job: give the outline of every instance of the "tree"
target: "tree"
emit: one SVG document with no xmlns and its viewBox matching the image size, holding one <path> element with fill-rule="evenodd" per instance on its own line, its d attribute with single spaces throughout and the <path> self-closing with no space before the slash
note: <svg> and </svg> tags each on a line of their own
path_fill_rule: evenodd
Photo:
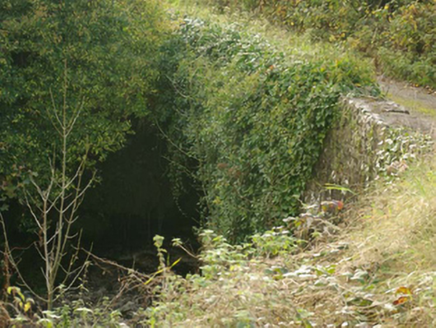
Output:
<svg viewBox="0 0 436 328">
<path fill-rule="evenodd" d="M 30 210 L 26 220 L 34 223 L 34 228 L 39 237 L 35 244 L 44 263 L 43 273 L 47 291 L 47 296 L 37 295 L 51 307 L 60 288 L 68 282 L 67 288 L 73 284 L 83 266 L 75 267 L 76 255 L 67 256 L 67 250 L 74 236 L 71 228 L 76 219 L 77 210 L 94 177 L 95 164 L 105 159 L 108 153 L 116 151 L 124 145 L 127 134 L 132 133 L 131 119 L 147 116 L 147 100 L 159 75 L 154 63 L 167 29 L 162 10 L 155 0 L 86 0 L 66 1 L 44 0 L 5 0 L 0 3 L 0 199 L 7 203 L 8 198 L 16 198 Z M 17 218 L 1 218 L 5 231 L 9 222 Z M 14 258 L 9 256 L 13 266 L 18 267 Z"/>
<path fill-rule="evenodd" d="M 56 292 L 61 290 L 66 291 L 72 287 L 84 269 L 87 263 L 74 267 L 77 260 L 78 246 L 65 264 L 68 257 L 67 247 L 77 235 L 71 229 L 77 218 L 77 211 L 84 197 L 86 191 L 92 184 L 94 177 L 84 178 L 84 174 L 87 162 L 89 146 L 85 148 L 80 161 L 74 172 L 68 165 L 68 150 L 73 146 L 70 142 L 70 138 L 83 108 L 84 102 L 76 108 L 70 109 L 67 105 L 67 68 L 65 62 L 65 72 L 63 93 L 63 101 L 60 105 L 56 104 L 53 97 L 53 107 L 47 110 L 47 116 L 56 131 L 60 146 L 54 153 L 50 162 L 50 179 L 45 186 L 38 182 L 38 176 L 36 172 L 28 172 L 27 178 L 21 186 L 26 204 L 34 220 L 39 238 L 34 244 L 44 264 L 42 271 L 46 287 L 46 295 L 42 296 L 33 291 L 22 275 L 16 259 L 9 245 L 5 222 L 2 214 L 0 212 L 0 219 L 6 243 L 6 254 L 10 262 L 27 288 L 39 299 L 47 303 L 47 307 L 50 311 L 57 297 Z M 56 163 L 56 157 L 60 157 L 60 163 Z M 78 242 L 80 246 L 80 237 Z"/>
<path fill-rule="evenodd" d="M 108 153 L 120 149 L 125 142 L 126 134 L 131 133 L 131 120 L 135 117 L 142 117 L 148 114 L 147 98 L 153 91 L 153 85 L 159 74 L 154 63 L 161 42 L 167 30 L 161 9 L 155 1 L 130 0 L 66 1 L 44 0 L 5 0 L 0 3 L 0 184 L 7 185 L 7 195 L 23 198 L 16 186 L 20 166 L 38 173 L 41 180 L 50 181 L 51 173 L 49 162 L 53 147 L 60 147 L 59 141 L 54 138 L 56 131 L 46 116 L 46 109 L 53 103 L 63 102 L 61 94 L 50 94 L 50 90 L 62 90 L 64 62 L 68 61 L 68 79 L 70 84 L 67 107 L 76 108 L 86 99 L 75 129 L 69 137 L 72 145 L 68 150 L 67 161 L 67 171 L 80 161 L 80 154 L 89 147 L 87 164 L 90 168 L 98 161 L 104 160 Z"/>
</svg>

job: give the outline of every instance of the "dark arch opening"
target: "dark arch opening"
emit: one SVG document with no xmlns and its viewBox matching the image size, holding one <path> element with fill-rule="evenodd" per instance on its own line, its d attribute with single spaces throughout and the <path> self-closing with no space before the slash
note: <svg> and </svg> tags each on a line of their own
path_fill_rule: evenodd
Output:
<svg viewBox="0 0 436 328">
<path fill-rule="evenodd" d="M 80 218 L 76 226 L 82 229 L 85 244 L 93 243 L 93 252 L 117 260 L 132 257 L 141 252 L 154 252 L 153 237 L 157 234 L 164 236 L 166 241 L 165 247 L 169 247 L 169 243 L 172 238 L 180 238 L 193 248 L 197 249 L 198 245 L 193 228 L 198 227 L 199 217 L 198 205 L 200 196 L 192 181 L 184 181 L 184 194 L 176 198 L 173 194 L 172 183 L 168 177 L 169 163 L 165 156 L 167 151 L 167 142 L 160 134 L 157 128 L 149 123 L 137 122 L 136 133 L 128 138 L 126 146 L 119 151 L 110 155 L 105 162 L 99 165 L 102 181 L 92 189 L 88 191 L 80 211 Z"/>
<path fill-rule="evenodd" d="M 171 247 L 171 238 L 180 238 L 193 253 L 200 247 L 194 229 L 199 226 L 200 215 L 198 206 L 201 196 L 193 182 L 186 177 L 183 183 L 184 193 L 177 198 L 173 197 L 173 185 L 168 176 L 169 164 L 167 158 L 167 142 L 152 124 L 145 122 L 137 122 L 134 135 L 129 136 L 125 147 L 119 151 L 108 156 L 105 162 L 98 164 L 101 181 L 88 190 L 79 211 L 79 219 L 74 225 L 74 230 L 82 232 L 80 246 L 85 249 L 92 249 L 92 253 L 100 257 L 112 260 L 129 268 L 133 267 L 144 273 L 156 272 L 159 264 L 152 238 L 157 234 L 165 237 L 164 248 L 168 250 L 169 259 L 172 263 L 176 260 L 183 258 L 173 269 L 179 275 L 198 271 L 198 261 L 179 249 Z M 18 256 L 23 262 L 20 268 L 34 290 L 45 284 L 40 273 L 41 260 L 35 249 L 29 246 L 35 241 L 34 233 L 23 225 L 30 217 L 27 208 L 13 199 L 5 216 L 10 219 L 7 226 L 10 242 L 13 247 L 25 248 Z M 100 292 L 91 297 L 97 301 L 102 290 L 108 295 L 116 294 L 119 287 L 118 273 L 114 267 L 100 267 L 92 266 L 87 273 L 87 289 Z M 18 282 L 18 276 L 14 273 L 10 281 L 12 285 Z M 85 258 L 85 253 L 80 252 L 80 264 Z M 4 282 L 0 276 L 0 284 Z"/>
</svg>

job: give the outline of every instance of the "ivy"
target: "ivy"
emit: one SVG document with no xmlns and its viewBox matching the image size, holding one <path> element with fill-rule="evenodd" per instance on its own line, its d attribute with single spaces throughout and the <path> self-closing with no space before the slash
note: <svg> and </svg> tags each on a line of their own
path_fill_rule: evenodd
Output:
<svg viewBox="0 0 436 328">
<path fill-rule="evenodd" d="M 232 241 L 240 240 L 253 233 L 271 227 L 285 217 L 298 211 L 301 196 L 321 151 L 325 137 L 338 113 L 338 99 L 341 94 L 364 87 L 373 92 L 377 92 L 369 70 L 360 66 L 351 57 L 310 59 L 292 57 L 277 50 L 261 37 L 240 31 L 236 25 L 224 26 L 197 20 L 185 19 L 179 30 L 178 38 L 168 48 L 178 47 L 179 51 L 167 51 L 169 58 L 175 53 L 184 53 L 184 59 L 174 66 L 173 75 L 169 78 L 177 95 L 170 100 L 167 96 L 160 103 L 171 102 L 173 114 L 168 116 L 164 122 L 173 145 L 179 145 L 171 149 L 174 177 L 188 162 L 188 158 L 195 159 L 197 165 L 194 169 L 195 180 L 204 194 L 203 201 L 205 224 Z M 192 162 L 188 171 L 192 172 Z"/>
</svg>

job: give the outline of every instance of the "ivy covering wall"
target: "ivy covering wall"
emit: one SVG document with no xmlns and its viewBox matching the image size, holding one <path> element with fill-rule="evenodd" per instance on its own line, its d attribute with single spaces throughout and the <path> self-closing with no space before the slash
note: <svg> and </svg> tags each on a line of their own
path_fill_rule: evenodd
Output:
<svg viewBox="0 0 436 328">
<path fill-rule="evenodd" d="M 389 125 L 386 119 L 386 110 L 401 110 L 400 106 L 387 100 L 370 98 L 343 98 L 340 103 L 341 114 L 340 119 L 336 120 L 325 140 L 323 150 L 318 162 L 315 166 L 312 178 L 308 184 L 304 197 L 305 202 L 309 203 L 329 198 L 342 199 L 358 195 L 375 179 L 382 177 L 395 178 L 405 170 L 412 160 L 430 151 L 433 143 L 431 137 L 423 132 L 396 125 Z M 402 113 L 397 113 L 397 115 L 409 115 Z"/>
<path fill-rule="evenodd" d="M 204 191 L 203 206 L 205 224 L 233 241 L 242 239 L 256 231 L 264 230 L 280 221 L 285 216 L 296 213 L 300 205 L 300 198 L 321 152 L 325 137 L 338 114 L 338 102 L 340 95 L 351 91 L 359 93 L 377 93 L 371 70 L 350 56 L 344 55 L 336 58 L 293 56 L 278 51 L 270 44 L 259 36 L 239 32 L 237 26 L 226 26 L 195 20 L 185 20 L 180 27 L 178 36 L 164 47 L 169 58 L 184 57 L 179 61 L 173 61 L 173 74 L 168 77 L 167 84 L 175 93 L 171 96 L 167 94 L 162 96 L 157 114 L 171 143 L 171 149 L 174 179 L 184 172 L 194 174 L 199 188 Z M 162 108 L 166 105 L 171 114 L 162 116 Z M 163 61 L 167 64 L 172 61 L 167 58 Z"/>
</svg>

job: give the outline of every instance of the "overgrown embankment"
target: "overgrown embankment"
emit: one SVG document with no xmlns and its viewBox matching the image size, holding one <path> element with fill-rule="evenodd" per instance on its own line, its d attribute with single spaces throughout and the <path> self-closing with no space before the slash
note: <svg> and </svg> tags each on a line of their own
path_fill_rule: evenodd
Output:
<svg viewBox="0 0 436 328">
<path fill-rule="evenodd" d="M 120 311 L 131 316 L 132 325 L 160 327 L 210 327 L 297 326 L 334 325 L 363 327 L 379 324 L 397 326 L 434 326 L 433 255 L 426 249 L 434 243 L 435 182 L 433 158 L 403 164 L 405 157 L 413 157 L 415 140 L 390 132 L 382 134 L 377 124 L 363 125 L 366 113 L 340 104 L 343 95 L 379 95 L 371 64 L 338 46 L 310 43 L 306 39 L 288 33 L 283 52 L 277 38 L 269 42 L 246 24 L 231 24 L 218 21 L 175 18 L 173 34 L 163 36 L 145 28 L 143 11 L 126 11 L 122 2 L 103 2 L 93 10 L 107 14 L 107 20 L 93 21 L 84 8 L 98 4 L 84 1 L 70 7 L 41 7 L 42 16 L 24 12 L 28 20 L 11 19 L 9 28 L 17 34 L 2 36 L 23 38 L 45 19 L 62 22 L 64 18 L 54 15 L 74 8 L 82 19 L 69 23 L 80 35 L 68 35 L 68 29 L 61 36 L 72 42 L 58 48 L 56 37 L 47 49 L 34 46 L 47 35 L 36 34 L 16 59 L 12 41 L 1 63 L 21 74 L 13 84 L 21 98 L 0 98 L 8 106 L 7 117 L 11 125 L 3 132 L 9 142 L 0 144 L 1 151 L 13 149 L 12 144 L 21 145 L 16 155 L 8 157 L 1 169 L 14 182 L 17 167 L 6 166 L 27 153 L 23 138 L 29 121 L 36 141 L 30 145 L 37 155 L 34 166 L 50 171 L 50 154 L 45 145 L 56 149 L 56 143 L 48 143 L 57 126 L 47 129 L 51 119 L 58 120 L 56 103 L 65 102 L 69 77 L 76 78 L 95 67 L 108 79 L 100 80 L 97 72 L 71 92 L 73 105 L 60 107 L 64 115 L 82 100 L 80 90 L 87 90 L 91 106 L 84 105 L 78 131 L 73 140 L 86 140 L 72 147 L 68 162 L 63 151 L 64 163 L 76 163 L 78 154 L 91 154 L 90 168 L 123 145 L 127 133 L 131 131 L 131 119 L 144 117 L 158 128 L 168 143 L 169 176 L 175 184 L 175 193 L 183 194 L 187 176 L 202 193 L 204 226 L 216 229 L 200 232 L 203 248 L 198 257 L 201 261 L 200 273 L 180 277 L 170 271 L 178 263 L 165 258 L 162 236 L 155 238 L 159 262 L 159 270 L 149 277 L 101 258 L 102 262 L 128 274 L 118 279 L 123 287 L 113 301 L 102 298 L 96 306 L 85 299 L 86 276 L 81 279 L 79 301 L 67 302 L 63 285 L 56 286 L 62 307 L 33 316 L 30 299 L 15 288 L 14 322 L 32 321 L 49 326 L 105 325 L 118 326 L 127 322 Z M 380 180 L 356 204 L 349 205 L 335 200 L 303 207 L 300 201 L 313 174 L 326 163 L 317 179 L 342 184 L 351 173 L 357 185 L 378 175 Z M 74 22 L 92 22 L 97 32 L 105 34 L 104 24 L 113 20 L 119 23 L 94 55 L 91 41 L 78 50 L 74 46 L 83 33 L 92 40 L 90 32 Z M 25 81 L 47 61 L 58 64 L 50 82 L 39 81 L 35 103 L 28 93 L 31 84 L 20 85 L 20 78 Z M 128 302 L 118 310 L 109 310 L 122 293 L 130 293 L 132 287 L 145 293 L 138 297 L 148 309 L 140 309 L 138 303 Z M 149 22 L 161 22 L 162 12 L 158 6 L 151 6 Z M 112 64 L 121 72 L 112 77 L 102 73 L 107 67 L 101 63 Z M 117 63 L 113 50 L 135 54 Z M 54 105 L 53 117 L 41 115 L 43 105 Z M 73 58 L 70 76 L 65 71 L 65 57 Z M 54 96 L 46 88 L 51 85 L 58 86 L 61 92 Z M 88 128 L 95 132 L 87 139 L 81 139 Z M 128 1 L 135 9 L 142 8 L 137 0 Z M 5 184 L 5 190 L 15 193 L 15 185 Z M 13 135 L 13 128 L 18 122 L 21 134 Z M 9 316 L 0 303 L 2 319 Z M 330 180 L 332 170 L 337 173 L 338 180 Z M 332 186 L 338 191 L 350 191 L 339 186 Z M 182 248 L 181 241 L 176 239 L 173 244 Z M 55 77 L 64 71 L 65 80 Z M 123 14 L 113 16 L 115 7 Z M 154 304 L 148 304 L 153 291 Z M 138 75 L 132 74 L 131 62 Z M 358 125 L 360 134 L 353 133 Z M 149 51 L 153 59 L 145 58 Z"/>
<path fill-rule="evenodd" d="M 434 282 L 436 278 L 434 253 L 433 249 L 436 224 L 436 182 L 434 156 L 420 160 L 398 179 L 379 181 L 364 195 L 329 226 L 329 230 L 317 230 L 317 239 L 313 240 L 311 249 L 299 249 L 282 228 L 267 232 L 261 236 L 253 236 L 253 244 L 232 246 L 210 232 L 203 233 L 205 248 L 201 255 L 203 261 L 202 275 L 194 275 L 183 278 L 172 275 L 165 276 L 169 285 L 160 291 L 161 299 L 148 311 L 152 326 L 197 327 L 250 327 L 254 326 L 285 327 L 345 326 L 352 327 L 433 327 L 436 323 Z"/>
<path fill-rule="evenodd" d="M 213 6 L 224 12 L 240 9 L 265 16 L 274 23 L 298 33 L 307 33 L 312 39 L 347 45 L 347 48 L 356 50 L 374 58 L 376 64 L 382 72 L 392 77 L 426 86 L 436 88 L 436 71 L 435 66 L 436 46 L 436 33 L 434 21 L 436 20 L 436 7 L 434 1 L 430 0 L 418 1 L 413 0 L 355 1 L 338 1 L 334 0 L 320 1 L 315 0 L 307 1 L 292 1 L 272 0 L 268 1 L 246 0 L 236 1 L 214 0 L 203 0 L 203 2 Z"/>
<path fill-rule="evenodd" d="M 254 235 L 249 243 L 230 245 L 226 239 L 208 230 L 201 234 L 204 248 L 200 255 L 202 261 L 201 274 L 181 278 L 168 273 L 164 274 L 167 285 L 159 290 L 160 298 L 146 313 L 148 323 L 155 327 L 170 325 L 177 327 L 222 327 L 226 326 L 245 327 L 261 326 L 278 327 L 299 327 L 332 326 L 370 327 L 380 325 L 388 327 L 430 327 L 436 325 L 434 283 L 436 277 L 432 247 L 436 222 L 435 211 L 436 182 L 434 172 L 434 154 L 413 159 L 420 146 L 429 149 L 428 138 L 398 128 L 390 129 L 374 114 L 382 114 L 377 100 L 347 100 L 341 118 L 334 121 L 335 129 L 328 135 L 320 165 L 324 171 L 319 173 L 318 178 L 339 183 L 355 173 L 355 186 L 378 176 L 378 181 L 372 183 L 354 204 L 346 204 L 346 210 L 339 215 L 337 211 L 330 212 L 322 206 L 311 206 L 303 216 L 284 219 L 281 226 L 261 234 Z M 310 245 L 290 234 L 291 230 L 298 231 L 306 230 L 304 235 L 311 240 Z M 338 172 L 335 177 L 330 176 L 332 171 Z M 337 186 L 338 191 L 347 191 Z"/>
<path fill-rule="evenodd" d="M 204 192 L 203 203 L 207 226 L 235 241 L 274 225 L 289 214 L 296 213 L 300 205 L 300 200 L 323 148 L 324 139 L 339 115 L 338 105 L 341 94 L 349 93 L 374 95 L 378 93 L 371 67 L 348 53 L 341 53 L 333 49 L 323 53 L 315 48 L 307 51 L 283 52 L 258 35 L 245 32 L 236 25 L 220 24 L 199 20 L 185 19 L 181 24 L 176 37 L 165 46 L 167 56 L 163 63 L 174 63 L 173 72 L 165 86 L 174 90 L 174 94 L 165 94 L 156 101 L 168 114 L 156 118 L 161 125 L 166 127 L 165 133 L 171 142 L 175 180 L 181 171 L 195 175 L 196 180 Z M 192 171 L 192 162 L 198 163 Z"/>
</svg>

